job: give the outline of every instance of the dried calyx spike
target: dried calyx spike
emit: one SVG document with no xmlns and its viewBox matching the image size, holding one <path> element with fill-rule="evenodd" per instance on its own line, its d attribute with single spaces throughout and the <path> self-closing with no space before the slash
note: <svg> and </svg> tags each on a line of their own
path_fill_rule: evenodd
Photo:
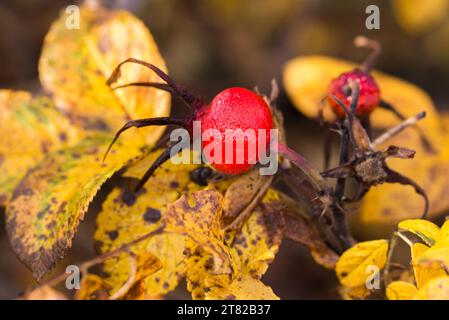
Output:
<svg viewBox="0 0 449 320">
<path fill-rule="evenodd" d="M 111 86 L 120 76 L 120 68 L 127 63 L 135 63 L 148 68 L 157 74 L 165 83 L 153 82 L 138 82 L 117 86 L 113 90 L 132 86 L 151 87 L 167 91 L 181 98 L 186 104 L 192 108 L 192 115 L 180 118 L 170 117 L 149 118 L 129 121 L 118 131 L 106 152 L 104 159 L 114 143 L 124 131 L 132 127 L 142 127 L 158 125 L 173 125 L 182 127 L 189 131 L 192 138 L 193 122 L 198 120 L 201 124 L 201 134 L 210 129 L 218 130 L 223 137 L 228 130 L 235 130 L 234 139 L 242 139 L 244 143 L 243 150 L 233 150 L 234 161 L 230 163 L 215 163 L 212 159 L 208 159 L 212 167 L 220 173 L 234 175 L 246 172 L 254 166 L 253 161 L 249 161 L 248 148 L 249 143 L 256 143 L 256 150 L 259 150 L 259 144 L 265 144 L 266 150 L 270 147 L 270 131 L 274 126 L 270 107 L 262 96 L 245 88 L 235 87 L 226 89 L 216 95 L 212 101 L 208 104 L 177 83 L 163 71 L 154 65 L 131 57 L 119 64 L 112 74 L 107 83 Z M 162 154 L 158 157 L 145 174 L 137 186 L 136 191 L 140 189 L 160 165 L 171 158 L 171 147 L 167 147 Z M 244 132 L 249 129 L 256 131 L 265 130 L 265 137 L 260 138 L 256 133 L 256 141 L 249 141 Z M 234 160 L 239 153 L 244 155 L 243 163 L 238 163 Z M 213 137 L 210 141 L 202 141 L 202 148 L 215 141 Z M 225 143 L 224 138 L 222 142 L 223 157 L 224 158 Z M 255 156 L 255 162 L 258 162 L 258 152 Z"/>
<path fill-rule="evenodd" d="M 387 110 L 393 113 L 402 121 L 406 119 L 394 106 L 381 98 L 381 91 L 376 81 L 370 74 L 381 52 L 381 46 L 377 41 L 361 36 L 357 36 L 353 43 L 358 47 L 370 48 L 371 52 L 367 57 L 360 67 L 348 72 L 343 73 L 336 78 L 332 80 L 329 86 L 329 94 L 327 97 L 327 101 L 340 121 L 346 117 L 346 112 L 341 106 L 340 101 L 347 107 L 351 104 L 352 95 L 350 83 L 354 81 L 358 81 L 360 85 L 360 93 L 357 105 L 354 114 L 361 119 L 362 123 L 371 137 L 371 128 L 369 117 L 372 111 L 379 107 Z M 432 152 L 434 151 L 430 143 L 421 130 L 417 126 L 416 129 L 420 136 L 421 142 L 426 149 Z M 322 120 L 322 106 L 320 106 L 319 116 Z"/>
<path fill-rule="evenodd" d="M 360 90 L 360 85 L 356 80 L 349 83 L 352 94 L 351 98 L 352 100 L 351 109 L 347 108 L 344 102 L 337 97 L 333 96 L 335 100 L 346 113 L 346 117 L 342 125 L 348 132 L 348 137 L 354 153 L 353 159 L 335 168 L 327 170 L 320 174 L 324 177 L 336 178 L 341 179 L 353 178 L 358 182 L 359 188 L 355 196 L 351 199 L 344 199 L 347 201 L 359 201 L 369 190 L 372 186 L 385 183 L 396 183 L 412 186 L 416 192 L 424 198 L 425 203 L 423 217 L 427 215 L 429 204 L 428 198 L 424 190 L 410 178 L 404 176 L 388 167 L 386 159 L 391 158 L 412 159 L 416 151 L 396 146 L 390 146 L 384 150 L 380 151 L 376 149 L 377 146 L 404 129 L 414 124 L 425 117 L 425 113 L 421 112 L 415 116 L 408 119 L 396 127 L 391 129 L 372 142 L 361 122 L 356 116 L 356 111 Z"/>
</svg>

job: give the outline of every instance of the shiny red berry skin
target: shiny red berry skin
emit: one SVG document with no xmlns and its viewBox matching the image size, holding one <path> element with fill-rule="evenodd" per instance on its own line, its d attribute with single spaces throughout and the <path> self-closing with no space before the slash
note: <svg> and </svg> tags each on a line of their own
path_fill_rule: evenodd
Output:
<svg viewBox="0 0 449 320">
<path fill-rule="evenodd" d="M 380 103 L 380 90 L 375 80 L 367 73 L 359 69 L 353 70 L 353 71 L 341 74 L 340 76 L 332 80 L 329 87 L 329 94 L 337 97 L 349 108 L 351 101 L 351 95 L 349 89 L 350 80 L 354 81 L 358 80 L 360 85 L 360 95 L 356 111 L 356 116 L 365 116 L 370 114 Z M 329 96 L 328 100 L 335 114 L 340 118 L 345 118 L 345 111 L 338 105 L 336 101 Z"/>
<path fill-rule="evenodd" d="M 268 149 L 270 140 L 270 130 L 273 126 L 272 114 L 270 108 L 264 99 L 259 95 L 254 92 L 244 88 L 238 87 L 232 87 L 224 90 L 215 96 L 215 97 L 209 105 L 204 107 L 195 114 L 195 120 L 201 121 L 202 134 L 209 129 L 216 129 L 220 134 L 223 139 L 222 144 L 222 159 L 225 159 L 225 141 L 226 131 L 230 129 L 233 130 L 241 129 L 241 133 L 248 129 L 252 129 L 255 133 L 256 141 L 248 141 L 248 137 L 242 134 L 236 136 L 242 138 L 244 142 L 243 146 L 238 146 L 234 142 L 233 147 L 233 154 L 234 158 L 232 163 L 214 163 L 212 159 L 208 159 L 212 166 L 218 171 L 225 174 L 239 174 L 249 171 L 254 164 L 250 163 L 248 155 L 249 143 L 256 143 L 256 163 L 259 160 L 258 153 L 260 143 L 264 143 Z M 266 136 L 263 141 L 258 141 L 257 134 L 259 129 L 265 130 Z M 243 163 L 236 164 L 236 153 L 243 153 Z M 210 141 L 203 141 L 202 145 L 203 149 L 211 143 L 214 143 L 214 139 Z"/>
</svg>

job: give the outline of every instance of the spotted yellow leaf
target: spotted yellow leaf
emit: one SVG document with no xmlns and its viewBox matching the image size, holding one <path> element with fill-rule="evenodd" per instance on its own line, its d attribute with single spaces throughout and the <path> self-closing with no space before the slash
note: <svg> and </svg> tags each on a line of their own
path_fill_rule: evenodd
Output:
<svg viewBox="0 0 449 320">
<path fill-rule="evenodd" d="M 210 289 L 206 285 L 206 280 L 211 274 L 216 275 L 224 274 L 229 278 L 233 276 L 228 264 L 225 264 L 218 256 L 207 250 L 192 239 L 187 237 L 185 244 L 185 249 L 184 253 L 185 255 L 186 271 L 187 289 L 191 294 L 193 300 L 204 300 L 206 292 Z M 231 259 L 231 254 L 228 248 L 224 246 L 224 249 L 229 259 Z"/>
<path fill-rule="evenodd" d="M 416 284 L 419 289 L 426 284 L 430 279 L 446 275 L 446 273 L 439 261 L 433 261 L 429 263 L 424 264 L 420 263 L 420 257 L 430 248 L 423 244 L 419 243 L 415 243 L 412 248 L 412 259 L 414 275 Z"/>
<path fill-rule="evenodd" d="M 398 226 L 399 231 L 407 231 L 415 234 L 416 235 L 429 246 L 434 245 L 438 238 L 440 230 L 438 226 L 431 222 L 427 220 L 419 219 L 411 219 L 400 222 Z"/>
<path fill-rule="evenodd" d="M 178 200 L 168 206 L 165 216 L 166 230 L 172 232 L 186 236 L 186 266 L 187 288 L 192 294 L 193 299 L 204 299 L 205 280 L 209 274 L 223 274 L 232 275 L 236 269 L 228 246 L 225 245 L 223 231 L 221 227 L 223 197 L 218 191 L 210 190 L 204 190 L 193 193 L 191 198 L 184 195 Z"/>
<path fill-rule="evenodd" d="M 278 194 L 273 190 L 269 190 L 262 200 L 260 205 L 256 207 L 249 218 L 241 229 L 227 232 L 224 239 L 226 245 L 226 249 L 231 257 L 234 267 L 231 273 L 219 264 L 213 254 L 204 250 L 203 248 L 196 246 L 191 242 L 186 243 L 188 288 L 192 293 L 193 299 L 202 299 L 206 298 L 211 289 L 206 280 L 212 275 L 216 275 L 225 274 L 229 281 L 238 276 L 249 276 L 255 279 L 260 279 L 267 269 L 269 265 L 274 259 L 282 239 L 283 224 L 280 209 L 281 205 Z"/>
<path fill-rule="evenodd" d="M 174 202 L 184 193 L 193 193 L 201 188 L 189 180 L 189 172 L 196 168 L 196 165 L 181 164 L 177 165 L 169 161 L 163 164 L 153 175 L 137 195 L 133 194 L 133 188 L 151 165 L 160 154 L 162 150 L 158 150 L 134 160 L 119 177 L 119 181 L 107 197 L 97 218 L 97 227 L 94 237 L 97 249 L 101 253 L 105 253 L 115 249 L 139 237 L 155 230 L 160 227 L 165 215 L 167 205 Z M 137 244 L 130 249 L 136 255 L 146 251 L 151 252 L 161 260 L 162 268 L 155 273 L 146 277 L 143 284 L 144 296 L 156 296 L 163 295 L 174 289 L 185 274 L 184 254 L 185 244 L 184 236 L 164 233 Z M 107 275 L 105 281 L 113 288 L 112 292 L 120 288 L 121 284 L 129 277 L 129 255 L 123 254 L 114 259 L 106 260 L 103 267 Z"/>
<path fill-rule="evenodd" d="M 32 167 L 14 191 L 13 196 L 6 211 L 7 230 L 13 249 L 20 259 L 32 270 L 35 277 L 40 278 L 52 268 L 65 254 L 67 249 L 71 247 L 73 237 L 79 224 L 88 208 L 89 204 L 103 183 L 125 164 L 130 158 L 139 154 L 140 150 L 139 146 L 129 142 L 125 144 L 120 142 L 110 155 L 105 163 L 101 160 L 109 143 L 110 138 L 87 138 L 75 146 L 50 153 L 40 162 L 36 166 Z"/>
<path fill-rule="evenodd" d="M 164 91 L 148 88 L 127 88 L 113 91 L 105 83 L 115 67 L 124 60 L 131 57 L 138 58 L 154 64 L 165 70 L 165 64 L 151 34 L 142 22 L 130 13 L 122 10 L 109 10 L 96 6 L 86 6 L 80 8 L 80 29 L 70 29 L 66 27 L 67 15 L 63 12 L 58 20 L 54 22 L 46 36 L 39 64 L 39 73 L 41 82 L 45 90 L 51 93 L 57 106 L 70 116 L 81 127 L 115 131 L 131 119 L 165 116 L 169 115 L 170 96 Z M 132 65 L 123 67 L 121 79 L 124 83 L 158 81 L 154 74 L 140 66 Z M 140 130 L 138 135 L 135 131 L 125 133 L 123 138 L 138 139 L 142 135 L 150 145 L 156 141 L 162 132 L 159 126 Z"/>
<path fill-rule="evenodd" d="M 430 264 L 432 264 L 436 262 L 441 263 L 445 268 L 449 269 L 449 247 L 432 247 L 422 254 L 420 256 L 417 260 L 417 264 L 422 264 L 426 266 Z"/>
<path fill-rule="evenodd" d="M 389 300 L 412 300 L 418 291 L 418 290 L 413 284 L 403 281 L 394 281 L 389 284 L 386 289 L 386 295 Z"/>
<path fill-rule="evenodd" d="M 220 260 L 220 264 L 229 264 L 232 269 L 232 262 L 230 259 L 228 248 L 223 244 L 223 232 L 221 226 L 223 196 L 219 192 L 212 190 L 202 190 L 192 194 L 191 198 L 185 195 L 173 203 L 168 205 L 164 218 L 167 231 L 185 235 L 207 251 L 213 254 L 214 258 Z"/>
<path fill-rule="evenodd" d="M 80 132 L 70 123 L 69 119 L 55 108 L 51 100 L 46 97 L 39 97 L 33 98 L 30 93 L 22 91 L 0 90 L 0 169 L 2 173 L 0 177 L 0 206 L 5 206 L 15 188 L 30 167 L 45 156 L 44 155 L 59 148 L 75 143 L 80 138 Z"/>
<path fill-rule="evenodd" d="M 337 263 L 336 268 L 336 272 L 341 284 L 348 287 L 353 288 L 358 287 L 365 284 L 369 275 L 373 275 L 369 271 L 369 266 L 375 266 L 379 268 L 379 270 L 383 268 L 386 262 L 388 247 L 388 240 L 375 240 L 371 241 L 361 242 L 344 252 Z"/>
<path fill-rule="evenodd" d="M 225 275 L 218 276 L 211 276 L 206 279 L 206 284 L 209 289 L 206 293 L 206 299 L 209 300 L 279 300 L 279 298 L 270 287 L 264 284 L 259 280 L 247 275 L 240 275 L 230 281 L 229 277 Z"/>
</svg>

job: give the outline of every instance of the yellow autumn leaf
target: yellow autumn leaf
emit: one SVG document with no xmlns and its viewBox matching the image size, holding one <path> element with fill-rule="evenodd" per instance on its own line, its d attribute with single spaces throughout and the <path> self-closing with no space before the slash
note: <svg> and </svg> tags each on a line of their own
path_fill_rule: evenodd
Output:
<svg viewBox="0 0 449 320">
<path fill-rule="evenodd" d="M 439 233 L 437 242 L 436 242 L 434 247 L 444 247 L 449 246 L 449 220 L 446 220 L 443 224 L 440 229 L 440 233 Z"/>
<path fill-rule="evenodd" d="M 2 173 L 0 177 L 0 206 L 5 206 L 16 186 L 31 166 L 43 158 L 45 154 L 65 146 L 71 145 L 79 139 L 81 133 L 72 126 L 68 118 L 56 109 L 50 99 L 44 96 L 33 98 L 30 93 L 23 91 L 0 90 L 0 169 Z"/>
<path fill-rule="evenodd" d="M 386 262 L 388 247 L 388 240 L 374 240 L 372 241 L 361 242 L 344 252 L 338 261 L 335 270 L 341 284 L 348 287 L 353 288 L 361 286 L 365 284 L 368 276 L 372 274 L 367 271 L 370 266 L 377 266 L 379 270 L 383 268 Z"/>
<path fill-rule="evenodd" d="M 184 255 L 186 271 L 187 289 L 191 294 L 193 300 L 204 300 L 206 292 L 209 290 L 206 285 L 206 280 L 211 274 L 216 275 L 224 274 L 225 276 L 230 278 L 233 277 L 227 265 L 226 265 L 211 252 L 207 250 L 192 239 L 186 237 Z M 227 253 L 230 259 L 231 257 L 229 250 L 225 247 Z"/>
<path fill-rule="evenodd" d="M 54 151 L 30 169 L 14 192 L 13 198 L 6 212 L 9 237 L 15 251 L 21 260 L 32 269 L 35 276 L 39 279 L 60 260 L 70 246 L 78 224 L 101 185 L 131 158 L 139 154 L 146 144 L 155 142 L 161 135 L 163 128 L 151 128 L 143 132 L 145 140 L 135 130 L 127 133 L 128 140 L 116 146 L 104 164 L 101 159 L 116 130 L 131 118 L 167 115 L 169 111 L 169 97 L 166 93 L 155 90 L 133 90 L 117 93 L 106 86 L 106 80 L 112 70 L 120 61 L 133 55 L 164 67 L 164 63 L 149 32 L 139 20 L 126 11 L 111 11 L 97 7 L 81 7 L 80 23 L 83 27 L 72 31 L 65 27 L 66 16 L 62 14 L 59 20 L 54 23 L 46 38 L 40 62 L 39 69 L 42 86 L 51 94 L 55 104 L 70 120 L 76 127 L 97 133 L 73 146 Z M 130 68 L 123 71 L 124 80 L 140 81 L 153 79 L 155 75 L 142 76 L 145 71 Z M 64 125 L 63 120 L 53 119 L 59 124 Z M 57 137 L 58 131 L 53 129 Z"/>
<path fill-rule="evenodd" d="M 137 263 L 136 269 L 135 282 L 138 282 L 146 278 L 150 275 L 161 269 L 162 265 L 161 261 L 152 253 L 148 251 L 139 254 L 136 259 L 136 265 Z"/>
<path fill-rule="evenodd" d="M 418 35 L 427 33 L 444 20 L 448 16 L 449 6 L 449 0 L 434 0 L 430 1 L 422 0 L 392 0 L 391 3 L 394 15 L 400 27 L 407 32 L 411 34 Z"/>
<path fill-rule="evenodd" d="M 226 270 L 229 274 L 234 269 L 228 249 L 223 242 L 224 236 L 221 226 L 222 210 L 222 205 L 223 197 L 219 192 L 212 190 L 202 190 L 194 193 L 189 198 L 186 194 L 173 203 L 168 205 L 164 216 L 165 228 L 168 232 L 172 232 L 187 236 L 199 246 L 212 254 L 214 259 L 218 259 L 220 267 L 225 265 L 230 267 Z"/>
<path fill-rule="evenodd" d="M 389 300 L 412 300 L 418 291 L 418 290 L 413 284 L 403 281 L 394 281 L 389 284 L 386 289 L 386 295 Z"/>
<path fill-rule="evenodd" d="M 418 291 L 414 298 L 416 300 L 449 300 L 449 277 L 445 277 L 433 278 L 422 287 Z"/>
<path fill-rule="evenodd" d="M 52 269 L 57 262 L 64 257 L 66 250 L 71 247 L 73 237 L 79 223 L 83 219 L 89 204 L 103 183 L 125 164 L 130 157 L 138 155 L 140 151 L 139 147 L 130 143 L 121 143 L 115 148 L 106 162 L 101 161 L 109 143 L 110 138 L 89 138 L 72 147 L 49 153 L 45 159 L 29 170 L 27 174 L 17 187 L 6 211 L 7 231 L 14 250 L 21 260 L 32 270 L 35 277 L 39 278 Z"/>
<path fill-rule="evenodd" d="M 251 215 L 242 228 L 235 231 L 231 231 L 226 234 L 224 240 L 228 251 L 234 265 L 234 269 L 232 273 L 217 262 L 215 256 L 189 239 L 186 243 L 186 254 L 188 290 L 192 292 L 192 299 L 205 299 L 210 289 L 207 283 L 207 279 L 212 275 L 217 275 L 224 274 L 229 281 L 239 276 L 249 276 L 255 279 L 260 279 L 267 269 L 269 265 L 274 259 L 282 239 L 283 224 L 280 210 L 281 204 L 279 201 L 279 197 L 274 190 L 269 190 L 262 200 L 260 205 L 255 208 Z"/>
<path fill-rule="evenodd" d="M 76 300 L 107 300 L 109 297 L 108 291 L 110 288 L 104 281 L 101 277 L 93 274 L 87 274 L 82 277 L 80 285 L 80 289 L 76 292 L 75 297 Z"/>
<path fill-rule="evenodd" d="M 438 226 L 431 222 L 427 220 L 421 219 L 409 219 L 399 223 L 398 226 L 399 231 L 407 231 L 415 234 L 416 235 L 429 246 L 434 245 L 438 238 L 440 230 Z"/>
<path fill-rule="evenodd" d="M 270 287 L 264 284 L 259 280 L 247 275 L 240 275 L 230 281 L 228 276 L 224 275 L 220 275 L 218 276 L 209 276 L 206 280 L 206 285 L 208 289 L 205 296 L 207 300 L 279 300 L 279 298 Z"/>
<path fill-rule="evenodd" d="M 445 131 L 448 132 L 449 126 L 449 112 L 442 112 L 440 113 L 441 117 L 441 120 L 443 124 Z"/>
<path fill-rule="evenodd" d="M 167 205 L 175 201 L 184 193 L 192 193 L 202 188 L 189 180 L 189 172 L 195 169 L 198 165 L 174 164 L 169 161 L 164 163 L 154 174 L 136 196 L 133 192 L 133 188 L 146 171 L 160 154 L 162 150 L 157 150 L 132 161 L 120 176 L 118 183 L 110 193 L 102 205 L 102 209 L 97 218 L 97 227 L 94 237 L 97 249 L 102 253 L 111 251 L 139 237 L 155 230 L 161 226 Z M 148 251 L 157 256 L 162 261 L 162 269 L 144 279 L 145 296 L 156 296 L 163 295 L 174 289 L 185 274 L 184 256 L 185 242 L 184 236 L 179 236 L 175 234 L 161 234 L 133 246 L 131 250 L 137 257 L 141 252 Z M 129 258 L 127 254 L 121 254 L 115 259 L 109 259 L 103 263 L 103 267 L 107 274 L 105 281 L 113 288 L 112 292 L 120 288 L 121 283 L 127 280 L 129 272 Z"/>
<path fill-rule="evenodd" d="M 222 210 L 222 195 L 218 191 L 210 190 L 202 190 L 192 194 L 190 199 L 186 194 L 173 203 L 168 206 L 164 216 L 167 231 L 185 235 L 186 237 L 185 247 L 187 288 L 192 294 L 193 299 L 204 299 L 205 280 L 209 274 L 225 274 L 229 276 L 233 275 L 236 269 L 232 256 L 229 249 L 224 242 L 224 235 L 221 228 Z"/>
<path fill-rule="evenodd" d="M 447 268 L 449 268 L 449 247 L 431 247 L 433 248 L 429 248 L 426 252 L 421 255 L 417 261 L 418 264 L 421 264 L 426 266 L 435 262 L 436 262 L 440 263 Z"/>
<path fill-rule="evenodd" d="M 433 261 L 429 263 L 425 264 L 419 263 L 421 256 L 430 248 L 423 244 L 419 243 L 415 243 L 411 249 L 412 251 L 412 261 L 415 281 L 418 288 L 420 288 L 426 284 L 430 279 L 447 275 L 445 271 L 441 264 L 437 261 Z"/>
<path fill-rule="evenodd" d="M 39 76 L 44 89 L 51 93 L 57 106 L 70 116 L 75 123 L 85 128 L 95 128 L 112 131 L 117 130 L 131 119 L 168 116 L 170 108 L 170 98 L 167 92 L 151 88 L 127 88 L 113 91 L 107 86 L 106 81 L 116 66 L 124 60 L 131 57 L 138 58 L 156 65 L 166 71 L 165 64 L 151 34 L 142 22 L 130 13 L 122 10 L 109 10 L 96 6 L 85 5 L 80 8 L 80 29 L 70 29 L 66 27 L 66 14 L 62 13 L 59 19 L 54 22 L 46 36 L 39 64 Z M 121 79 L 123 83 L 157 81 L 159 80 L 156 75 L 140 66 L 123 66 Z M 150 127 L 124 133 L 123 139 L 140 139 L 145 136 L 148 144 L 155 143 L 162 133 L 163 127 Z"/>
<path fill-rule="evenodd" d="M 449 269 L 449 220 L 446 220 L 442 226 L 439 233 L 437 242 L 430 248 L 420 255 L 416 262 L 417 264 L 421 264 L 425 265 L 434 264 L 435 262 L 440 263 L 447 269 L 445 270 Z"/>
</svg>

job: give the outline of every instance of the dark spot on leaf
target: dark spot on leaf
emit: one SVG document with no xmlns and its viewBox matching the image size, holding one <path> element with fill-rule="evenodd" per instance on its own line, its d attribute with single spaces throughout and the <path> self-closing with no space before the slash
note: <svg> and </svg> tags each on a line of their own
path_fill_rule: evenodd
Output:
<svg viewBox="0 0 449 320">
<path fill-rule="evenodd" d="M 214 260 L 211 256 L 206 262 L 205 264 L 205 268 L 206 270 L 210 270 L 213 269 L 214 264 Z"/>
<path fill-rule="evenodd" d="M 73 152 L 75 153 L 72 153 L 72 157 L 75 159 L 79 159 L 81 156 L 81 154 L 77 152 Z"/>
<path fill-rule="evenodd" d="M 131 206 L 135 203 L 137 198 L 135 193 L 131 191 L 124 191 L 122 195 L 122 200 L 127 206 Z"/>
<path fill-rule="evenodd" d="M 164 289 L 168 289 L 169 287 L 169 283 L 168 282 L 164 282 L 163 287 Z"/>
<path fill-rule="evenodd" d="M 65 142 L 67 139 L 67 135 L 63 132 L 59 134 L 59 137 L 60 141 Z"/>
<path fill-rule="evenodd" d="M 50 143 L 48 142 L 42 142 L 41 145 L 41 150 L 43 153 L 47 153 L 48 152 L 50 147 Z"/>
<path fill-rule="evenodd" d="M 60 205 L 57 211 L 58 213 L 62 213 L 64 210 L 67 204 L 67 201 L 63 201 Z"/>
<path fill-rule="evenodd" d="M 144 222 L 145 221 L 149 223 L 155 223 L 159 221 L 161 217 L 161 213 L 160 210 L 154 208 L 148 207 L 143 215 Z"/>
<path fill-rule="evenodd" d="M 47 229 L 53 229 L 55 227 L 56 223 L 55 221 L 52 221 L 50 222 L 46 225 Z"/>
<path fill-rule="evenodd" d="M 103 242 L 99 240 L 94 240 L 94 248 L 96 252 L 102 252 Z"/>
<path fill-rule="evenodd" d="M 93 120 L 89 118 L 82 118 L 82 120 L 84 124 L 84 128 L 88 130 L 102 131 L 106 131 L 110 130 L 110 129 L 106 122 L 100 119 L 95 119 Z"/>
<path fill-rule="evenodd" d="M 224 299 L 225 300 L 236 300 L 236 296 L 235 296 L 231 294 L 231 295 L 226 296 Z"/>
<path fill-rule="evenodd" d="M 170 183 L 170 187 L 174 189 L 177 189 L 179 187 L 179 183 L 176 181 L 171 181 Z M 1 161 L 0 163 L 1 165 Z"/>
<path fill-rule="evenodd" d="M 108 237 L 109 237 L 111 241 L 115 241 L 113 240 L 117 239 L 118 235 L 118 231 L 116 230 L 110 230 L 112 231 L 107 231 L 106 233 Z"/>
<path fill-rule="evenodd" d="M 44 209 L 40 210 L 37 214 L 37 219 L 42 219 L 49 209 L 50 207 L 50 205 L 47 205 Z"/>
</svg>

